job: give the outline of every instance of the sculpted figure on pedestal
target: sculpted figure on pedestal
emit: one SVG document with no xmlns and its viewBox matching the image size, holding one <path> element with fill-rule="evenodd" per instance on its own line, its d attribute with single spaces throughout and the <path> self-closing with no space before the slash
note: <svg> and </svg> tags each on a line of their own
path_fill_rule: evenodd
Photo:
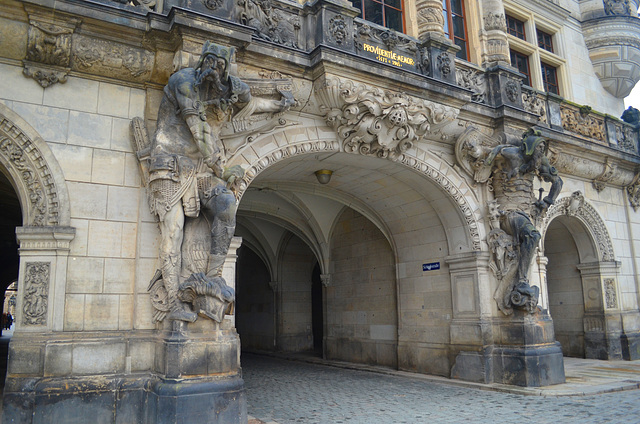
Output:
<svg viewBox="0 0 640 424">
<path fill-rule="evenodd" d="M 155 311 L 154 321 L 166 319 L 194 322 L 198 314 L 221 322 L 225 314 L 232 311 L 235 294 L 222 277 L 222 270 L 235 229 L 236 203 L 233 185 L 245 175 L 240 166 L 226 168 L 225 148 L 219 136 L 223 125 L 234 116 L 244 118 L 254 113 L 282 111 L 292 105 L 292 99 L 271 100 L 252 97 L 249 85 L 228 73 L 234 49 L 206 42 L 197 66 L 180 70 L 171 76 L 165 88 L 158 114 L 157 129 L 148 149 L 148 188 L 151 211 L 158 216 L 162 238 L 159 257 L 159 267 L 149 286 Z M 141 161 L 146 157 L 145 142 L 136 140 Z"/>
<path fill-rule="evenodd" d="M 495 200 L 489 203 L 490 229 L 487 240 L 494 256 L 492 267 L 500 283 L 494 297 L 503 313 L 511 314 L 513 307 L 525 309 L 532 313 L 536 311 L 539 292 L 539 288 L 530 285 L 528 275 L 535 251 L 541 236 L 535 224 L 557 198 L 563 183 L 556 170 L 550 163 L 546 156 L 547 148 L 546 141 L 537 131 L 529 130 L 518 144 L 506 144 L 498 145 L 490 138 L 468 131 L 459 138 L 456 147 L 456 154 L 463 167 L 469 171 L 478 182 L 489 182 L 492 186 Z M 548 195 L 542 198 L 542 189 L 537 200 L 533 188 L 533 181 L 535 176 L 551 184 Z"/>
</svg>

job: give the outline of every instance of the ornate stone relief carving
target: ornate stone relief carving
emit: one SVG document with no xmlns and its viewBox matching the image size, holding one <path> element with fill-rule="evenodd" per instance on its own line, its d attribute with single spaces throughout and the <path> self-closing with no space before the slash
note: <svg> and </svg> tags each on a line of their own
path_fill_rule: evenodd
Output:
<svg viewBox="0 0 640 424">
<path fill-rule="evenodd" d="M 61 24 L 40 21 L 31 19 L 28 31 L 28 36 L 26 58 L 23 62 L 25 75 L 34 79 L 44 88 L 59 82 L 64 83 L 70 70 L 71 36 L 79 20 L 70 20 Z"/>
<path fill-rule="evenodd" d="M 541 98 L 533 91 L 522 89 L 522 98 L 524 109 L 528 112 L 532 113 L 538 116 L 538 121 L 544 123 L 548 123 L 547 118 L 546 106 L 545 101 Z"/>
<path fill-rule="evenodd" d="M 0 160 L 13 176 L 22 177 L 20 182 L 23 186 L 28 197 L 28 205 L 21 205 L 27 208 L 26 212 L 23 208 L 23 214 L 27 216 L 24 224 L 36 226 L 53 226 L 58 225 L 58 205 L 57 190 L 51 173 L 39 150 L 29 138 L 15 124 L 0 114 Z"/>
<path fill-rule="evenodd" d="M 273 0 L 238 0 L 237 4 L 241 10 L 239 14 L 240 22 L 244 25 L 254 28 L 259 38 L 289 47 L 298 48 L 298 34 L 301 27 L 300 19 L 298 15 L 288 14 L 282 10 L 275 8 Z"/>
<path fill-rule="evenodd" d="M 74 40 L 73 57 L 73 64 L 77 69 L 86 70 L 90 69 L 103 75 L 121 78 L 126 75 L 123 73 L 128 73 L 130 78 L 136 80 L 143 80 L 150 76 L 154 62 L 154 57 L 152 53 L 143 49 L 112 42 L 107 40 L 100 40 L 78 35 Z"/>
<path fill-rule="evenodd" d="M 516 102 L 518 97 L 518 90 L 519 86 L 516 82 L 512 81 L 508 81 L 505 85 L 505 93 L 508 99 L 512 102 Z"/>
<path fill-rule="evenodd" d="M 155 11 L 157 4 L 157 0 L 111 0 L 113 1 L 122 4 L 133 6 L 139 6 L 143 9 L 147 11 Z M 222 0 L 213 0 L 215 2 L 219 2 Z M 205 4 L 207 2 L 211 0 L 205 0 Z"/>
<path fill-rule="evenodd" d="M 24 272 L 24 293 L 22 309 L 23 315 L 22 324 L 27 326 L 36 325 L 47 325 L 48 296 L 50 276 L 50 262 L 26 262 Z"/>
<path fill-rule="evenodd" d="M 339 45 L 343 44 L 347 39 L 348 35 L 347 31 L 348 27 L 347 23 L 345 19 L 342 15 L 335 15 L 330 19 L 329 24 L 329 35 L 334 42 Z"/>
<path fill-rule="evenodd" d="M 626 189 L 630 204 L 636 212 L 640 206 L 640 173 L 637 173 L 634 178 L 631 184 L 626 187 Z"/>
<path fill-rule="evenodd" d="M 616 288 L 616 284 L 615 279 L 611 278 L 605 278 L 604 281 L 605 303 L 607 309 L 616 309 L 618 306 L 617 293 Z"/>
<path fill-rule="evenodd" d="M 604 167 L 602 174 L 595 178 L 592 182 L 592 186 L 600 193 L 605 187 L 605 183 L 609 182 L 614 176 L 617 169 L 617 166 L 606 157 Z"/>
<path fill-rule="evenodd" d="M 437 60 L 437 67 L 440 72 L 445 79 L 451 72 L 451 64 L 452 60 L 450 54 L 446 52 L 443 52 L 438 55 Z"/>
<path fill-rule="evenodd" d="M 570 196 L 559 199 L 549 208 L 541 226 L 541 234 L 545 234 L 551 221 L 558 216 L 564 215 L 574 217 L 580 220 L 588 230 L 595 242 L 600 260 L 606 262 L 615 260 L 613 247 L 606 225 L 593 206 L 588 203 L 580 191 L 576 191 Z"/>
<path fill-rule="evenodd" d="M 223 4 L 223 0 L 203 0 L 205 7 L 206 7 L 211 10 L 216 10 L 222 6 Z"/>
<path fill-rule="evenodd" d="M 503 14 L 489 12 L 483 17 L 484 25 L 484 29 L 488 31 L 489 30 L 494 30 L 507 31 L 505 15 Z"/>
<path fill-rule="evenodd" d="M 419 31 L 420 35 L 431 32 L 435 32 L 440 34 L 444 34 L 444 20 L 442 2 L 431 0 L 419 0 L 416 5 L 418 20 Z"/>
<path fill-rule="evenodd" d="M 472 101 L 482 103 L 486 102 L 487 81 L 484 72 L 469 68 L 463 68 L 459 66 L 456 66 L 456 80 L 458 85 L 472 91 Z"/>
<path fill-rule="evenodd" d="M 633 13 L 631 3 L 629 0 L 603 0 L 604 6 L 605 14 L 611 16 L 611 15 L 626 16 L 633 16 Z"/>
<path fill-rule="evenodd" d="M 373 88 L 347 80 L 333 79 L 328 80 L 328 85 L 322 90 L 316 91 L 324 100 L 323 110 L 327 111 L 326 119 L 328 124 L 337 131 L 344 147 L 345 151 L 377 156 L 383 158 L 395 158 L 406 151 L 416 142 L 428 135 L 433 136 L 438 128 L 454 120 L 459 111 L 453 108 L 425 100 L 412 97 L 405 94 Z"/>
<path fill-rule="evenodd" d="M 561 120 L 563 128 L 568 131 L 574 133 L 603 142 L 606 142 L 605 133 L 605 128 L 604 119 L 591 114 L 591 108 L 587 106 L 577 108 L 563 104 L 560 106 L 561 114 Z"/>
<path fill-rule="evenodd" d="M 425 76 L 430 76 L 431 70 L 431 57 L 429 49 L 424 47 L 419 50 L 420 55 L 420 59 L 418 62 L 418 68 L 422 74 L 427 75 Z"/>
<path fill-rule="evenodd" d="M 331 279 L 331 274 L 321 274 L 320 276 L 321 282 L 323 286 L 325 288 L 330 286 L 332 282 Z"/>
<path fill-rule="evenodd" d="M 615 125 L 616 138 L 618 147 L 626 151 L 637 153 L 637 133 L 634 129 L 627 126 L 619 125 Z"/>
</svg>

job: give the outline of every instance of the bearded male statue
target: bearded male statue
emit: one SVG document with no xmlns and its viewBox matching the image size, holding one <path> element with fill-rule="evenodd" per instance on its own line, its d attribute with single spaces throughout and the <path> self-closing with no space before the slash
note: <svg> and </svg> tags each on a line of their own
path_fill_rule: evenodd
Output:
<svg viewBox="0 0 640 424">
<path fill-rule="evenodd" d="M 238 78 L 229 74 L 230 62 L 235 49 L 206 42 L 196 67 L 182 69 L 169 77 L 158 112 L 157 128 L 150 145 L 148 164 L 149 176 L 149 201 L 152 213 L 158 215 L 162 239 L 159 257 L 160 267 L 149 286 L 155 312 L 154 321 L 160 321 L 164 319 L 194 322 L 199 314 L 220 322 L 233 308 L 234 292 L 220 276 L 235 229 L 236 199 L 232 190 L 234 181 L 241 179 L 245 172 L 238 166 L 226 169 L 225 149 L 219 137 L 222 126 L 234 115 L 246 117 L 255 112 L 279 112 L 292 105 L 293 99 L 283 97 L 280 101 L 252 97 L 250 87 Z"/>
</svg>

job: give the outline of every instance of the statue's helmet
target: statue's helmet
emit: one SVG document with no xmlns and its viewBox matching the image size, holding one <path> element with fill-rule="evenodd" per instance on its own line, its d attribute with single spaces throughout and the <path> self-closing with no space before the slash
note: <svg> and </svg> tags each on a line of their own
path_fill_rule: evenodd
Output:
<svg viewBox="0 0 640 424">
<path fill-rule="evenodd" d="M 210 41 L 206 41 L 203 48 L 200 58 L 195 68 L 195 69 L 199 70 L 202 66 L 205 59 L 209 56 L 215 56 L 224 60 L 225 62 L 225 68 L 224 75 L 222 75 L 223 80 L 227 80 L 229 76 L 229 70 L 232 56 L 236 50 L 232 47 L 227 47 L 216 44 Z"/>
<path fill-rule="evenodd" d="M 540 131 L 534 130 L 529 130 L 523 135 L 522 148 L 524 155 L 528 157 L 532 155 L 537 147 L 540 143 L 544 143 L 546 141 L 541 135 Z"/>
</svg>

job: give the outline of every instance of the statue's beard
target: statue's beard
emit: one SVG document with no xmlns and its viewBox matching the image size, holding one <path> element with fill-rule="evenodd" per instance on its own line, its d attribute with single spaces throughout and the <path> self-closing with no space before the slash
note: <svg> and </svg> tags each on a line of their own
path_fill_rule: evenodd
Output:
<svg viewBox="0 0 640 424">
<path fill-rule="evenodd" d="M 203 81 L 209 82 L 210 88 L 213 92 L 212 94 L 217 95 L 222 94 L 226 88 L 222 82 L 219 74 L 215 68 L 209 68 L 201 72 L 196 81 L 196 85 L 201 85 Z"/>
</svg>

